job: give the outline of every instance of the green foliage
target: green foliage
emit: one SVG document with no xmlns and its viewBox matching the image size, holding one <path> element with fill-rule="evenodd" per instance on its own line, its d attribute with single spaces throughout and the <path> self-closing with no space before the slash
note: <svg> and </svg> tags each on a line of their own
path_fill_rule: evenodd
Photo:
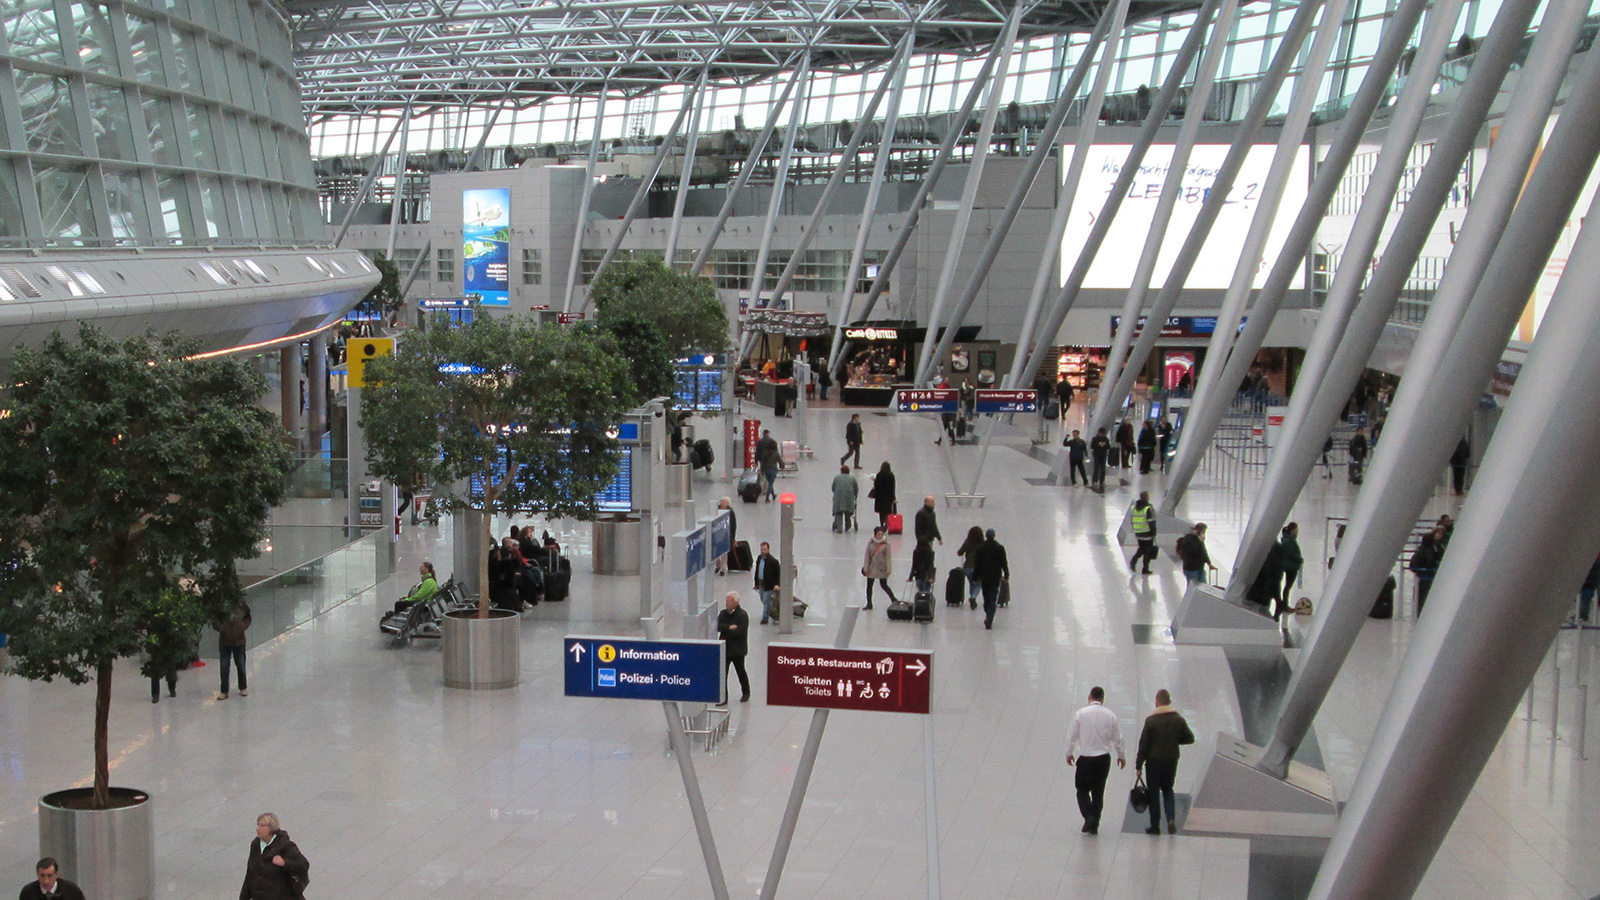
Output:
<svg viewBox="0 0 1600 900">
<path fill-rule="evenodd" d="M 116 658 L 136 654 L 147 639 L 165 645 L 192 641 L 198 621 L 223 619 L 243 595 L 234 562 L 256 555 L 268 509 L 281 499 L 290 462 L 278 424 L 256 402 L 267 386 L 242 360 L 188 361 L 195 348 L 173 336 L 112 339 L 85 325 L 73 343 L 55 333 L 38 349 L 20 348 L 15 358 L 8 413 L 0 427 L 0 628 L 9 635 L 13 670 L 27 679 L 99 682 L 96 731 L 96 789 L 106 785 L 105 720 L 111 665 Z M 192 593 L 175 608 L 180 583 L 192 582 Z"/>
<path fill-rule="evenodd" d="M 599 324 L 600 329 L 611 336 L 627 358 L 634 389 L 628 402 L 635 407 L 656 397 L 671 397 L 674 390 L 674 361 L 665 338 L 656 326 L 647 321 L 628 315 L 612 315 Z"/>
<path fill-rule="evenodd" d="M 382 310 L 386 316 L 399 309 L 404 300 L 400 287 L 400 274 L 395 263 L 382 252 L 375 252 L 372 260 L 380 275 L 380 282 L 371 289 L 363 299 L 362 303 Z"/>
<path fill-rule="evenodd" d="M 581 519 L 594 518 L 596 494 L 616 477 L 615 440 L 607 434 L 630 406 L 634 387 L 620 349 L 610 335 L 591 327 L 537 326 L 521 320 L 483 317 L 466 327 L 408 334 L 393 355 L 367 363 L 367 378 L 378 383 L 363 390 L 361 420 L 376 474 L 399 484 L 430 483 L 436 486 L 435 500 L 451 510 L 473 506 L 499 512 L 528 511 Z M 487 487 L 481 506 L 466 496 L 468 478 L 476 475 Z M 446 363 L 475 367 L 483 374 L 440 374 Z M 506 455 L 511 461 L 510 471 L 500 471 L 497 461 Z"/>
<path fill-rule="evenodd" d="M 673 271 L 658 258 L 614 261 L 597 276 L 590 288 L 590 296 L 596 307 L 598 321 L 603 328 L 610 319 L 632 319 L 654 325 L 665 338 L 668 351 L 675 359 L 698 352 L 722 353 L 729 343 L 729 325 L 724 307 L 711 282 L 706 278 Z"/>
<path fill-rule="evenodd" d="M 149 608 L 145 622 L 146 638 L 141 673 L 147 677 L 163 677 L 184 667 L 193 658 L 196 638 L 207 621 L 207 611 L 197 595 L 190 590 L 178 589 L 165 592 Z"/>
</svg>

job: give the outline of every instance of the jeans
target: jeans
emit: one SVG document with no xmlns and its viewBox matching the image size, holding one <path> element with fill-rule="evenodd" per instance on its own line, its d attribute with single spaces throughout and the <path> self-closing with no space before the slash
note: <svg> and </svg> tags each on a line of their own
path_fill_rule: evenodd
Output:
<svg viewBox="0 0 1600 900">
<path fill-rule="evenodd" d="M 766 590 L 757 588 L 757 592 L 761 602 L 762 614 L 761 624 L 766 624 L 770 618 L 778 618 L 778 611 L 776 605 L 777 589 Z"/>
<path fill-rule="evenodd" d="M 881 586 L 884 592 L 892 603 L 897 599 L 886 579 L 881 578 L 875 579 L 870 577 L 867 579 L 866 594 L 866 604 L 869 608 L 872 603 L 874 581 Z"/>
<path fill-rule="evenodd" d="M 777 469 L 763 469 L 762 472 L 766 482 L 766 493 L 765 495 L 768 500 L 775 498 L 775 481 L 778 473 Z"/>
<path fill-rule="evenodd" d="M 1081 815 L 1091 830 L 1098 829 L 1103 808 L 1104 790 L 1111 766 L 1111 756 L 1107 754 L 1093 757 L 1079 757 L 1076 761 L 1076 771 L 1074 779 L 1077 799 Z"/>
<path fill-rule="evenodd" d="M 732 666 L 737 676 L 741 687 L 741 697 L 746 700 L 750 695 L 750 683 L 745 664 L 745 656 L 728 656 L 725 661 L 725 679 L 726 681 L 727 667 Z"/>
<path fill-rule="evenodd" d="M 228 647 L 220 647 L 221 667 L 221 694 L 229 695 L 230 664 L 237 666 L 239 687 L 241 691 L 247 690 L 247 681 L 245 665 L 245 646 Z"/>
<path fill-rule="evenodd" d="M 967 582 L 968 597 L 969 601 L 974 600 L 979 596 L 981 588 L 978 582 L 975 578 L 975 569 L 971 568 L 963 567 L 963 571 Z"/>
<path fill-rule="evenodd" d="M 1146 760 L 1144 770 L 1147 788 L 1150 792 L 1149 816 L 1152 829 L 1160 827 L 1159 813 L 1164 809 L 1166 818 L 1169 823 L 1174 823 L 1176 807 L 1174 785 L 1177 766 L 1177 761 L 1168 762 L 1152 760 Z"/>
<path fill-rule="evenodd" d="M 915 581 L 916 590 L 920 593 L 931 593 L 933 588 L 933 580 L 930 578 L 916 578 Z"/>
<path fill-rule="evenodd" d="M 1185 577 L 1190 583 L 1205 584 L 1205 569 L 1190 569 L 1186 568 L 1182 571 Z"/>
</svg>

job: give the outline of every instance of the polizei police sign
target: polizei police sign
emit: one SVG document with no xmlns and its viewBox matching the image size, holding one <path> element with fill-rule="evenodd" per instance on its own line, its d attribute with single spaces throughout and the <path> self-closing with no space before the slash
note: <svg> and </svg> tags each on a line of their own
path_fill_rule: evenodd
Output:
<svg viewBox="0 0 1600 900">
<path fill-rule="evenodd" d="M 717 640 L 654 641 L 608 637 L 567 636 L 563 643 L 566 696 L 686 702 L 719 703 L 723 700 L 724 644 Z"/>
</svg>

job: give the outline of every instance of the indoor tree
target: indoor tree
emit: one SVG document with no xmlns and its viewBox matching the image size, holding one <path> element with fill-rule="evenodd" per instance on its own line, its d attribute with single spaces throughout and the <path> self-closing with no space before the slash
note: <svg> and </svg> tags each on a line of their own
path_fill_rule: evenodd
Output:
<svg viewBox="0 0 1600 900">
<path fill-rule="evenodd" d="M 611 319 L 631 319 L 652 325 L 661 333 L 672 356 L 676 358 L 696 353 L 723 353 L 729 342 L 727 314 L 712 282 L 706 278 L 672 270 L 656 256 L 642 259 L 615 261 L 601 271 L 590 286 L 590 298 L 595 305 L 598 323 L 604 328 Z"/>
<path fill-rule="evenodd" d="M 360 416 L 375 474 L 397 484 L 433 484 L 436 502 L 448 510 L 481 510 L 483 550 L 479 560 L 480 615 L 487 616 L 487 561 L 493 513 L 530 512 L 591 521 L 597 512 L 596 497 L 618 474 L 617 442 L 609 432 L 638 400 L 623 349 L 610 334 L 585 324 L 540 326 L 522 319 L 482 317 L 462 328 L 434 328 L 405 336 L 392 355 L 368 362 Z"/>
<path fill-rule="evenodd" d="M 55 333 L 38 348 L 18 348 L 0 429 L 0 570 L 0 632 L 9 633 L 13 672 L 28 679 L 96 682 L 93 808 L 109 807 L 108 727 L 114 661 L 148 645 L 163 648 L 194 645 L 200 622 L 225 620 L 243 596 L 235 561 L 257 555 L 269 509 L 282 499 L 290 459 L 280 424 L 257 403 L 268 386 L 242 359 L 192 360 L 197 347 L 172 335 L 113 339 L 85 324 L 74 342 Z"/>
</svg>

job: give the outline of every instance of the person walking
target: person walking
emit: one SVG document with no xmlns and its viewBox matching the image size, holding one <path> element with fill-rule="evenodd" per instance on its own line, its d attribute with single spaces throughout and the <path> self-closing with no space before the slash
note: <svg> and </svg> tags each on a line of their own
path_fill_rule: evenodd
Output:
<svg viewBox="0 0 1600 900">
<path fill-rule="evenodd" d="M 1451 455 L 1450 462 L 1453 492 L 1456 496 L 1464 494 L 1466 474 L 1471 455 L 1471 448 L 1468 438 L 1464 435 Z"/>
<path fill-rule="evenodd" d="M 59 865 L 53 857 L 44 857 L 35 864 L 36 880 L 25 885 L 20 891 L 19 900 L 85 900 L 85 895 L 79 886 L 68 880 L 59 877 Z"/>
<path fill-rule="evenodd" d="M 996 539 L 996 531 L 991 527 L 985 531 L 985 539 L 978 549 L 974 574 L 981 584 L 985 614 L 985 628 L 991 630 L 998 604 L 1002 583 L 1009 580 L 1009 565 L 1005 548 Z"/>
<path fill-rule="evenodd" d="M 1197 523 L 1191 531 L 1178 539 L 1176 546 L 1176 551 L 1180 559 L 1184 575 L 1190 583 L 1205 583 L 1207 569 L 1213 570 L 1216 568 L 1211 562 L 1205 543 L 1205 537 L 1207 526 L 1203 523 Z"/>
<path fill-rule="evenodd" d="M 1417 614 L 1419 618 L 1443 558 L 1446 539 L 1444 529 L 1436 526 L 1423 539 L 1413 554 L 1407 567 L 1417 576 L 1417 592 L 1416 596 Z"/>
<path fill-rule="evenodd" d="M 848 466 L 841 464 L 839 474 L 835 475 L 831 484 L 833 523 L 833 533 L 842 533 L 847 530 L 859 530 L 856 514 L 859 486 Z"/>
<path fill-rule="evenodd" d="M 1066 375 L 1059 375 L 1054 389 L 1059 406 L 1059 416 L 1064 421 L 1074 399 L 1074 389 L 1068 380 Z"/>
<path fill-rule="evenodd" d="M 230 665 L 237 666 L 240 697 L 248 697 L 246 669 L 246 632 L 251 624 L 251 614 L 249 606 L 241 600 L 236 606 L 230 619 L 225 623 L 215 626 L 219 634 L 220 676 L 220 694 L 218 699 L 226 700 L 229 696 Z"/>
<path fill-rule="evenodd" d="M 1358 429 L 1355 435 L 1350 439 L 1347 449 L 1349 458 L 1348 471 L 1348 477 L 1351 484 L 1358 485 L 1362 484 L 1364 464 L 1368 454 L 1368 443 L 1364 429 Z"/>
<path fill-rule="evenodd" d="M 874 500 L 874 510 L 880 520 L 880 528 L 887 530 L 889 515 L 897 512 L 897 503 L 895 495 L 896 481 L 889 462 L 886 459 L 873 479 L 873 487 L 869 490 L 868 497 Z"/>
<path fill-rule="evenodd" d="M 1155 709 L 1145 720 L 1139 739 L 1136 754 L 1135 768 L 1145 776 L 1149 795 L 1150 826 L 1145 833 L 1153 835 L 1160 835 L 1160 814 L 1164 808 L 1168 835 L 1176 833 L 1176 816 L 1175 777 L 1182 746 L 1195 744 L 1195 737 L 1184 717 L 1172 707 L 1169 690 L 1159 689 L 1154 696 Z"/>
<path fill-rule="evenodd" d="M 1304 563 L 1303 553 L 1298 543 L 1299 528 L 1297 522 L 1290 522 L 1282 530 L 1279 542 L 1283 580 L 1281 595 L 1285 607 L 1292 608 L 1293 604 L 1292 595 L 1294 587 L 1303 569 Z"/>
<path fill-rule="evenodd" d="M 754 585 L 761 603 L 762 613 L 760 624 L 768 624 L 771 618 L 779 617 L 776 596 L 781 580 L 781 563 L 770 553 L 770 544 L 764 541 L 759 544 L 759 553 L 753 564 Z"/>
<path fill-rule="evenodd" d="M 931 593 L 936 574 L 935 554 L 931 543 L 926 540 L 917 539 L 911 558 L 911 570 L 907 581 L 914 581 L 917 593 Z"/>
<path fill-rule="evenodd" d="M 1118 425 L 1116 433 L 1116 442 L 1120 456 L 1120 468 L 1125 470 L 1131 468 L 1136 446 L 1131 422 L 1125 418 Z"/>
<path fill-rule="evenodd" d="M 1273 542 L 1269 549 L 1255 578 L 1246 592 L 1246 599 L 1258 605 L 1268 608 L 1275 620 L 1279 620 L 1280 615 L 1289 610 L 1283 599 L 1282 589 L 1283 585 L 1282 546 L 1280 542 Z"/>
<path fill-rule="evenodd" d="M 957 552 L 963 561 L 962 568 L 967 585 L 969 608 L 976 609 L 980 586 L 976 576 L 978 552 L 984 541 L 984 534 L 980 527 L 972 526 Z"/>
<path fill-rule="evenodd" d="M 914 537 L 918 542 L 939 543 L 942 547 L 942 537 L 937 522 L 937 515 L 935 499 L 932 495 L 926 495 L 924 499 L 924 503 L 914 516 Z"/>
<path fill-rule="evenodd" d="M 1095 489 L 1104 490 L 1108 463 L 1112 448 L 1105 428 L 1100 428 L 1095 436 L 1090 442 L 1089 447 L 1093 466 L 1092 470 L 1091 487 Z"/>
<path fill-rule="evenodd" d="M 749 614 L 740 607 L 738 591 L 729 591 L 725 597 L 725 609 L 719 612 L 717 619 L 717 635 L 725 643 L 725 662 L 724 677 L 726 682 L 728 666 L 733 667 L 741 687 L 741 702 L 748 702 L 751 692 L 750 683 L 745 664 L 745 659 L 748 653 L 748 634 Z"/>
<path fill-rule="evenodd" d="M 874 529 L 866 548 L 862 570 L 862 575 L 867 579 L 865 611 L 873 608 L 872 598 L 874 580 L 879 584 L 892 603 L 897 599 L 887 581 L 892 572 L 892 551 L 886 539 L 886 529 L 880 526 Z"/>
<path fill-rule="evenodd" d="M 1070 484 L 1076 486 L 1080 475 L 1086 487 L 1091 482 L 1084 465 L 1088 454 L 1088 444 L 1082 439 L 1079 430 L 1072 430 L 1070 438 L 1064 440 L 1063 445 L 1068 449 L 1069 473 Z"/>
<path fill-rule="evenodd" d="M 770 430 L 763 430 L 761 438 L 757 442 L 756 452 L 757 462 L 765 483 L 765 501 L 770 502 L 776 498 L 775 482 L 781 463 L 780 451 L 776 440 L 772 438 Z"/>
<path fill-rule="evenodd" d="M 246 872 L 240 894 L 240 900 L 301 900 L 303 887 L 309 880 L 309 863 L 287 832 L 282 830 L 277 815 L 263 812 L 256 820 L 256 839 L 250 843 Z"/>
<path fill-rule="evenodd" d="M 1129 562 L 1130 571 L 1139 572 L 1139 560 L 1144 560 L 1142 574 L 1147 575 L 1152 574 L 1150 566 L 1157 558 L 1156 540 L 1157 534 L 1156 514 L 1150 501 L 1148 491 L 1142 491 L 1133 506 L 1130 519 L 1132 529 L 1138 545 L 1137 550 Z"/>
<path fill-rule="evenodd" d="M 846 438 L 847 450 L 839 459 L 841 465 L 854 455 L 854 469 L 861 469 L 861 449 L 864 442 L 863 429 L 859 414 L 853 414 L 846 428 Z"/>
<path fill-rule="evenodd" d="M 1079 808 L 1084 821 L 1081 831 L 1091 835 L 1097 835 L 1103 809 L 1104 791 L 1110 769 L 1111 755 L 1115 751 L 1118 768 L 1125 768 L 1125 756 L 1119 720 L 1104 704 L 1104 689 L 1096 685 L 1089 692 L 1089 704 L 1077 710 L 1068 735 L 1067 764 L 1076 767 L 1074 780 Z"/>
<path fill-rule="evenodd" d="M 728 558 L 732 551 L 731 549 L 737 545 L 737 515 L 733 508 L 729 497 L 723 495 L 718 502 L 717 513 L 724 511 L 728 512 L 729 522 L 729 554 L 725 554 L 717 558 L 714 562 L 714 571 L 719 576 L 725 575 L 727 571 Z"/>
<path fill-rule="evenodd" d="M 1149 420 L 1143 424 L 1137 439 L 1137 445 L 1140 467 L 1140 474 L 1149 474 L 1155 458 L 1157 439 L 1154 426 Z"/>
<path fill-rule="evenodd" d="M 1164 473 L 1168 470 L 1169 462 L 1169 452 L 1173 430 L 1173 426 L 1164 416 L 1156 426 L 1156 431 L 1158 443 L 1158 458 L 1160 471 Z"/>
</svg>

